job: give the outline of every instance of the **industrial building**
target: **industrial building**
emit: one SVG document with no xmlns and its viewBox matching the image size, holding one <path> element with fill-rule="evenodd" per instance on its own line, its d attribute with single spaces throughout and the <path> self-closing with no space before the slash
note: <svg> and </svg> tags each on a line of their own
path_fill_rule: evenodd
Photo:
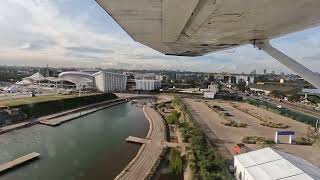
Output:
<svg viewBox="0 0 320 180">
<path fill-rule="evenodd" d="M 136 90 L 149 91 L 157 90 L 161 88 L 161 81 L 159 80 L 154 80 L 144 79 L 138 80 L 140 79 L 135 79 L 136 86 Z"/>
<path fill-rule="evenodd" d="M 234 173 L 237 180 L 274 180 L 278 179 L 287 180 L 320 180 L 320 168 L 315 166 L 303 159 L 287 153 L 270 148 L 262 149 L 238 155 L 234 157 Z"/>
<path fill-rule="evenodd" d="M 94 74 L 93 74 L 95 81 L 96 88 L 100 91 L 105 93 L 114 92 L 119 92 L 124 91 L 126 90 L 127 80 L 127 76 L 122 74 L 113 73 L 104 71 L 101 71 Z"/>
</svg>

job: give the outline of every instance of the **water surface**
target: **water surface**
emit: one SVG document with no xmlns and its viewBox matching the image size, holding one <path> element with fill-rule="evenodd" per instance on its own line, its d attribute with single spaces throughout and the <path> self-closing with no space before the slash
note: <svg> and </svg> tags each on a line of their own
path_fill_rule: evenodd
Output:
<svg viewBox="0 0 320 180">
<path fill-rule="evenodd" d="M 125 142 L 125 138 L 131 135 L 141 137 L 145 137 L 148 131 L 149 125 L 140 107 L 135 106 L 130 103 L 126 103 L 99 111 L 68 122 L 57 127 L 52 127 L 41 125 L 37 125 L 27 128 L 0 135 L 0 164 L 32 152 L 37 152 L 41 154 L 41 158 L 37 160 L 0 175 L 0 180 L 82 180 L 86 179 L 99 180 L 106 180 L 113 179 L 136 155 L 141 145 L 130 144 Z"/>
</svg>

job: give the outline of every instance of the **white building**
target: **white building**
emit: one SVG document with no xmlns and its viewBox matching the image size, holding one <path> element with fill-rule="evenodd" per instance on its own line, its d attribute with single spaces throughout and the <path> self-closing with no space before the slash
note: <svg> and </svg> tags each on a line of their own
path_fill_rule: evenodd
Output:
<svg viewBox="0 0 320 180">
<path fill-rule="evenodd" d="M 75 83 L 76 87 L 76 89 L 83 88 L 81 87 L 89 88 L 89 89 L 94 87 L 95 86 L 94 81 L 94 77 L 92 74 L 85 72 L 67 71 L 68 72 L 63 72 L 59 74 L 59 78 L 56 78 L 56 81 L 60 81 L 59 79 L 63 80 L 67 80 L 67 81 Z M 54 82 L 54 79 L 53 80 Z"/>
<path fill-rule="evenodd" d="M 160 80 L 156 80 L 140 79 L 135 79 L 136 86 L 136 90 L 150 91 L 157 90 L 161 88 L 161 82 Z"/>
<path fill-rule="evenodd" d="M 122 74 L 113 73 L 109 72 L 101 71 L 94 74 L 93 75 L 95 78 L 95 82 L 96 88 L 100 91 L 105 93 L 114 92 L 118 92 L 125 91 L 126 89 L 127 80 L 127 76 Z"/>
<path fill-rule="evenodd" d="M 237 180 L 286 180 L 320 180 L 320 168 L 315 166 L 303 159 L 287 153 L 269 148 L 262 149 L 238 155 L 234 157 L 234 173 Z"/>
<path fill-rule="evenodd" d="M 237 75 L 236 78 L 236 84 L 240 84 L 238 83 L 244 82 L 247 84 L 245 85 L 254 84 L 255 77 L 254 76 L 242 75 Z"/>
<path fill-rule="evenodd" d="M 204 92 L 204 98 L 210 99 L 214 99 L 216 93 L 212 92 Z"/>
<path fill-rule="evenodd" d="M 214 99 L 216 93 L 219 91 L 218 84 L 212 84 L 207 87 L 209 88 L 204 91 L 204 98 L 210 99 Z"/>
</svg>

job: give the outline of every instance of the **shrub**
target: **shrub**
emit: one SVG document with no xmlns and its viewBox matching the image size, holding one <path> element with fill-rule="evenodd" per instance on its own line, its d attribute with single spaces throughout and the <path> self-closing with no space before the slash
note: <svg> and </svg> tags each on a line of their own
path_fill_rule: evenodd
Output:
<svg viewBox="0 0 320 180">
<path fill-rule="evenodd" d="M 238 123 L 232 120 L 229 121 L 220 123 L 223 124 L 226 126 L 237 127 L 246 128 L 248 125 L 245 123 Z"/>
<path fill-rule="evenodd" d="M 179 118 L 180 114 L 176 111 L 173 111 L 169 114 L 171 115 L 166 116 L 165 119 L 168 124 L 178 124 L 179 122 Z"/>
<path fill-rule="evenodd" d="M 193 151 L 188 152 L 189 162 L 190 167 L 193 171 L 193 179 L 210 179 L 225 180 L 230 179 L 231 175 L 227 172 L 224 160 L 221 157 L 214 148 L 210 147 L 206 139 L 206 137 L 202 130 L 195 125 L 190 121 L 186 120 L 182 120 L 182 123 L 178 123 L 181 130 L 185 140 L 190 143 L 190 147 Z M 179 98 L 175 98 L 173 105 L 177 107 L 178 106 L 182 113 L 182 117 L 187 118 L 192 118 L 187 109 Z"/>
<path fill-rule="evenodd" d="M 241 143 L 252 144 L 275 144 L 275 142 L 273 140 L 264 138 L 265 137 L 251 136 L 245 136 L 241 141 L 243 142 Z"/>
<path fill-rule="evenodd" d="M 286 129 L 290 127 L 291 126 L 282 123 L 278 123 L 270 121 L 267 121 L 260 123 L 260 125 L 273 128 Z"/>
<path fill-rule="evenodd" d="M 182 173 L 183 169 L 183 163 L 180 152 L 176 150 L 172 149 L 171 149 L 169 153 L 169 157 L 170 167 L 171 173 L 173 173 L 177 175 L 180 175 Z"/>
<path fill-rule="evenodd" d="M 295 144 L 302 145 L 312 145 L 313 144 L 311 140 L 309 138 L 301 137 L 297 137 L 295 140 Z"/>
</svg>

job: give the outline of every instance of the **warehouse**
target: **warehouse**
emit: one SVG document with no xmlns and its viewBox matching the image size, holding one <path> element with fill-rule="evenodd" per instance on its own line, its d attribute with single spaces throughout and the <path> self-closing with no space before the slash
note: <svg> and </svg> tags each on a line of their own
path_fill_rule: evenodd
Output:
<svg viewBox="0 0 320 180">
<path fill-rule="evenodd" d="M 274 180 L 278 179 L 287 180 L 320 180 L 320 168 L 315 166 L 303 159 L 293 155 L 280 151 L 270 148 L 265 148 L 258 150 L 254 151 L 235 156 L 234 159 L 234 173 L 237 180 Z"/>
</svg>

